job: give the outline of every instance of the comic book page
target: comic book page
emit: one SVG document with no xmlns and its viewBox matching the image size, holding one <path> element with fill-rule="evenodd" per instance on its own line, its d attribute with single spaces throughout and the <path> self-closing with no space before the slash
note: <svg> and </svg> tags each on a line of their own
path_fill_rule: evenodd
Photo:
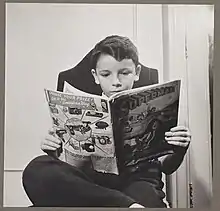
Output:
<svg viewBox="0 0 220 211">
<path fill-rule="evenodd" d="M 115 149 L 114 145 L 110 111 L 109 104 L 107 100 L 98 96 L 87 95 L 79 92 L 75 94 L 58 92 L 57 91 L 45 90 L 51 116 L 56 133 L 62 141 L 62 155 L 65 161 L 70 164 L 74 164 L 78 160 L 79 162 L 85 160 L 92 159 L 93 165 L 97 171 L 114 172 L 116 171 Z"/>
<path fill-rule="evenodd" d="M 85 96 L 90 97 L 99 98 L 99 96 L 97 95 L 92 94 L 88 93 L 87 93 L 76 88 L 69 84 L 68 82 L 64 81 L 64 85 L 63 92 L 66 93 L 71 93 L 78 96 Z M 103 96 L 100 98 L 104 98 L 104 96 Z M 108 99 L 107 96 L 106 99 Z"/>
<path fill-rule="evenodd" d="M 120 168 L 125 168 L 134 165 L 139 162 L 156 158 L 173 152 L 173 146 L 168 144 L 164 140 L 164 136 L 165 132 L 170 130 L 172 127 L 177 126 L 180 89 L 180 80 L 170 82 L 143 88 L 138 90 L 133 90 L 132 92 L 121 95 L 111 101 L 111 108 L 113 115 L 114 132 L 117 151 Z"/>
</svg>

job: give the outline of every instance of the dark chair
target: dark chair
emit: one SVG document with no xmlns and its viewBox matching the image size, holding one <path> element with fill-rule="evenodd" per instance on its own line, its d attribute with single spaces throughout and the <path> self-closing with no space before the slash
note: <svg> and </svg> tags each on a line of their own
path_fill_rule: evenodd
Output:
<svg viewBox="0 0 220 211">
<path fill-rule="evenodd" d="M 64 81 L 68 82 L 71 85 L 85 92 L 93 94 L 98 94 L 99 96 L 102 92 L 100 86 L 96 85 L 94 81 L 93 77 L 90 71 L 91 70 L 90 63 L 90 58 L 92 50 L 76 65 L 76 66 L 70 69 L 60 72 L 58 76 L 57 90 L 59 91 L 63 91 L 64 83 Z M 134 84 L 134 88 L 153 84 L 158 83 L 158 72 L 156 69 L 150 68 L 145 66 L 140 63 L 142 70 L 140 75 L 140 79 Z"/>
</svg>

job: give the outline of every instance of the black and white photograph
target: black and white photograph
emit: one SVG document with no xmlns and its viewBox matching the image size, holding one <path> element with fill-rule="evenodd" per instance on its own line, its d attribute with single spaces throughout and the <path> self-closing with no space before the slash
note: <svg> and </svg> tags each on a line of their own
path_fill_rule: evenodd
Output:
<svg viewBox="0 0 220 211">
<path fill-rule="evenodd" d="M 213 62 L 214 52 L 214 5 L 162 4 L 90 4 L 68 3 L 5 3 L 5 103 L 3 207 L 84 207 L 145 208 L 210 208 L 213 195 Z"/>
</svg>

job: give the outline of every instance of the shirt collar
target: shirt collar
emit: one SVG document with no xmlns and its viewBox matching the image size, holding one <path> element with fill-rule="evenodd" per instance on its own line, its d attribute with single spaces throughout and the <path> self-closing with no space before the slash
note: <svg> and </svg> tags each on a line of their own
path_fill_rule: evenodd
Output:
<svg viewBox="0 0 220 211">
<path fill-rule="evenodd" d="M 107 98 L 108 98 L 102 91 L 102 95 L 100 96 Z"/>
</svg>

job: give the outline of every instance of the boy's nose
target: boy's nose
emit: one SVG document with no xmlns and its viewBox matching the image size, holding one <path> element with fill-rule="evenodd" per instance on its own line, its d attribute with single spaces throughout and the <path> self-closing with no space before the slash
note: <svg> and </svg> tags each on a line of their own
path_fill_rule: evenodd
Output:
<svg viewBox="0 0 220 211">
<path fill-rule="evenodd" d="M 114 77 L 112 83 L 112 85 L 116 87 L 120 87 L 122 85 L 118 77 Z"/>
</svg>

